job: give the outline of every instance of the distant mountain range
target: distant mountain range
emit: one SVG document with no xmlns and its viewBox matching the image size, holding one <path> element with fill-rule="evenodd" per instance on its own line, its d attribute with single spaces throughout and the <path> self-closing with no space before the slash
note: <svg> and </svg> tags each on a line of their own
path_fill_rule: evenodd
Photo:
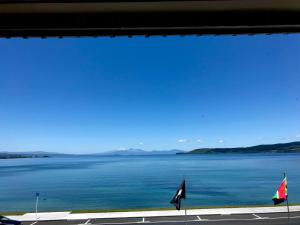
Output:
<svg viewBox="0 0 300 225">
<path fill-rule="evenodd" d="M 197 149 L 187 152 L 180 150 L 176 149 L 168 150 L 159 150 L 147 151 L 140 149 L 136 149 L 118 150 L 100 153 L 90 154 L 68 154 L 48 152 L 41 151 L 15 152 L 0 152 L 0 159 L 19 158 L 34 158 L 57 157 L 96 156 L 139 156 L 162 155 L 189 154 L 216 154 L 239 153 L 243 154 L 248 153 L 300 153 L 300 141 L 298 142 L 283 143 L 275 144 L 271 144 L 259 145 L 248 147 L 224 148 L 203 148 Z"/>
<path fill-rule="evenodd" d="M 178 153 L 182 153 L 185 151 L 175 149 L 169 150 L 159 150 L 147 151 L 140 149 L 136 149 L 130 148 L 132 149 L 123 150 L 119 150 L 107 152 L 95 154 L 92 155 L 114 155 L 124 156 L 137 155 L 135 156 L 142 155 L 173 155 Z"/>
<path fill-rule="evenodd" d="M 126 150 L 118 150 L 100 153 L 90 154 L 69 154 L 57 153 L 40 151 L 16 152 L 0 152 L 0 159 L 4 159 L 23 158 L 37 158 L 56 157 L 66 157 L 87 156 L 128 156 L 157 155 L 174 155 L 178 153 L 185 152 L 183 151 L 174 149 L 172 150 L 160 150 L 147 151 L 140 149 L 128 149 Z"/>
<path fill-rule="evenodd" d="M 300 153 L 300 142 L 291 142 L 289 143 L 269 144 L 252 146 L 250 147 L 246 147 L 226 148 L 203 148 L 197 149 L 184 153 L 176 153 L 179 154 L 216 154 L 237 153 Z"/>
</svg>

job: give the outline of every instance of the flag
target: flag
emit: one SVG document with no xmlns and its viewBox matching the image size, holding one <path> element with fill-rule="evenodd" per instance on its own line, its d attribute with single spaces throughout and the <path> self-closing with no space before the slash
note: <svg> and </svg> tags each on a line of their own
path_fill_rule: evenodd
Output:
<svg viewBox="0 0 300 225">
<path fill-rule="evenodd" d="M 287 192 L 287 179 L 285 175 L 284 178 L 278 189 L 276 193 L 273 197 L 272 199 L 274 203 L 274 205 L 280 204 L 281 203 L 285 201 L 286 200 L 287 200 L 288 193 Z"/>
<path fill-rule="evenodd" d="M 176 207 L 177 210 L 180 210 L 181 203 L 181 199 L 185 199 L 186 197 L 185 180 L 183 180 L 183 181 L 177 190 L 176 194 L 174 196 L 170 202 L 172 204 Z"/>
</svg>

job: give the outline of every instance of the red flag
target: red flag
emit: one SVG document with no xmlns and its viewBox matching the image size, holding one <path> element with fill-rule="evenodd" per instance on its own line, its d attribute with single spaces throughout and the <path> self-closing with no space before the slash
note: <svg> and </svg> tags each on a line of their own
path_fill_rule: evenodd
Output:
<svg viewBox="0 0 300 225">
<path fill-rule="evenodd" d="M 276 193 L 273 197 L 272 199 L 274 203 L 274 205 L 280 204 L 281 203 L 285 201 L 286 200 L 287 200 L 288 193 L 287 192 L 287 180 L 285 176 L 284 178 L 278 189 Z"/>
</svg>

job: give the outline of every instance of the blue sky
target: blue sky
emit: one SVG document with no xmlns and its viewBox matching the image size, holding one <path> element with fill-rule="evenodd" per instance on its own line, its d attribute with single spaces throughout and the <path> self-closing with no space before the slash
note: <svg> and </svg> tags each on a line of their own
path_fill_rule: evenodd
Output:
<svg viewBox="0 0 300 225">
<path fill-rule="evenodd" d="M 72 153 L 99 152 L 116 149 L 141 148 L 146 150 L 179 149 L 189 150 L 202 147 L 229 147 L 293 141 L 300 140 L 300 35 L 260 35 L 256 36 L 233 36 L 129 38 L 35 39 L 0 39 L 0 151 L 34 151 L 39 150 Z"/>
</svg>

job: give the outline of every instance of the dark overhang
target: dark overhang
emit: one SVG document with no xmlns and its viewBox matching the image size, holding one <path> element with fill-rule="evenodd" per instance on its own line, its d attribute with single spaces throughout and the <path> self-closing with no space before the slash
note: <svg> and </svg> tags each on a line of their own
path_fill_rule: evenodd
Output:
<svg viewBox="0 0 300 225">
<path fill-rule="evenodd" d="M 188 35 L 225 34 L 247 34 L 270 33 L 292 33 L 300 31 L 300 0 L 294 0 L 183 0 L 179 1 L 163 0 L 141 1 L 133 0 L 23 0 L 0 0 L 0 37 L 41 37 L 90 36 L 127 36 L 142 35 L 146 36 L 159 35 Z"/>
</svg>

